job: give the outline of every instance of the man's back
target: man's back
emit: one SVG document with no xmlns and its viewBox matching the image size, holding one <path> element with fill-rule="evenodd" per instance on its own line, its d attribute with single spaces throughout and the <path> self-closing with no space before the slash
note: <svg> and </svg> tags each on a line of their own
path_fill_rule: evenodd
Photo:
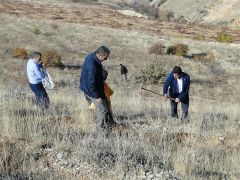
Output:
<svg viewBox="0 0 240 180">
<path fill-rule="evenodd" d="M 122 74 L 126 75 L 128 72 L 127 68 L 125 67 L 127 66 L 125 66 L 121 64 L 120 63 L 121 69 L 121 76 Z"/>
<path fill-rule="evenodd" d="M 83 64 L 80 80 L 80 88 L 83 92 L 89 96 L 97 99 L 104 96 L 104 88 L 102 76 L 102 67 L 101 63 L 97 58 L 95 54 L 96 53 L 89 53 L 91 54 L 87 55 Z"/>
</svg>

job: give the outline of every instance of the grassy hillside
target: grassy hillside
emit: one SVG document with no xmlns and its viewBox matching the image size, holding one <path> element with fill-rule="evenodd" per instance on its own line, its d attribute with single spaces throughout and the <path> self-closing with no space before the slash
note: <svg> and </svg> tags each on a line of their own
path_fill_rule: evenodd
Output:
<svg viewBox="0 0 240 180">
<path fill-rule="evenodd" d="M 50 14 L 56 11 L 41 13 L 40 8 L 37 13 L 24 14 L 24 9 L 19 10 L 7 9 L 0 15 L 0 80 L 1 84 L 0 93 L 0 179 L 155 179 L 239 179 L 239 150 L 240 146 L 239 123 L 239 86 L 238 82 L 240 58 L 239 44 L 228 44 L 195 39 L 183 37 L 167 28 L 172 25 L 166 24 L 166 30 L 160 34 L 140 29 L 138 24 L 132 29 L 106 25 L 109 19 L 104 19 L 96 25 L 91 19 L 80 20 L 73 12 L 72 3 L 65 6 L 58 2 L 59 7 L 63 7 L 63 19 L 51 19 L 57 14 Z M 103 44 L 108 46 L 111 51 L 110 59 L 102 64 L 109 71 L 109 77 L 107 81 L 114 91 L 112 99 L 113 110 L 115 119 L 126 124 L 126 127 L 115 129 L 108 137 L 102 132 L 95 131 L 95 114 L 89 111 L 83 95 L 78 89 L 81 66 L 86 54 L 95 50 L 98 46 Z M 135 76 L 149 64 L 156 62 L 170 72 L 175 65 L 179 65 L 190 75 L 192 80 L 190 94 L 191 98 L 189 122 L 183 123 L 168 116 L 169 104 L 159 97 L 140 90 L 140 84 L 135 84 Z M 48 91 L 51 103 L 50 112 L 43 113 L 34 107 L 34 97 L 28 86 L 26 74 L 26 65 L 27 61 L 20 58 L 13 58 L 15 48 L 24 48 L 29 53 L 34 50 L 44 51 L 54 49 L 61 57 L 62 61 L 66 68 L 62 69 L 52 67 L 48 69 L 56 85 L 55 89 Z M 188 45 L 189 50 L 186 57 L 164 54 L 160 55 L 149 55 L 149 50 L 155 43 L 160 43 L 167 47 L 180 43 Z M 120 62 L 129 68 L 129 82 L 125 84 L 120 83 Z M 94 6 L 79 3 L 79 12 L 85 7 L 89 17 L 93 16 Z M 161 94 L 162 84 L 145 86 Z M 104 17 L 108 17 L 108 11 L 101 6 Z M 47 4 L 46 8 L 55 7 L 55 2 Z M 195 55 L 202 53 L 208 54 L 203 58 Z M 39 5 L 32 2 L 33 8 Z M 119 20 L 120 24 L 125 22 Z"/>
</svg>

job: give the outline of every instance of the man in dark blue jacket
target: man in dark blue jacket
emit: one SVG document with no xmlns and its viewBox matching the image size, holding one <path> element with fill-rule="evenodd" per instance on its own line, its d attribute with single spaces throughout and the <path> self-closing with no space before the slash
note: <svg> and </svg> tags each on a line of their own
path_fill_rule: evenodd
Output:
<svg viewBox="0 0 240 180">
<path fill-rule="evenodd" d="M 107 47 L 103 46 L 101 46 L 93 53 L 91 53 L 87 55 L 83 64 L 80 80 L 80 89 L 83 91 L 87 101 L 89 102 L 93 102 L 97 108 L 97 129 L 104 128 L 110 128 L 116 124 L 113 118 L 109 107 L 109 103 L 105 95 L 104 90 L 104 82 L 102 74 L 103 69 L 102 64 L 103 61 L 107 60 L 108 57 L 110 53 L 110 51 Z"/>
<path fill-rule="evenodd" d="M 171 116 L 174 117 L 178 117 L 177 108 L 178 103 L 181 102 L 182 112 L 181 120 L 183 120 L 188 116 L 189 100 L 190 77 L 187 73 L 183 72 L 182 71 L 181 67 L 177 66 L 175 66 L 172 71 L 172 73 L 168 76 L 163 88 L 163 94 L 165 95 L 165 99 L 166 101 L 168 97 L 174 98 L 175 100 L 170 99 L 171 111 Z M 168 94 L 169 92 L 169 96 Z"/>
</svg>

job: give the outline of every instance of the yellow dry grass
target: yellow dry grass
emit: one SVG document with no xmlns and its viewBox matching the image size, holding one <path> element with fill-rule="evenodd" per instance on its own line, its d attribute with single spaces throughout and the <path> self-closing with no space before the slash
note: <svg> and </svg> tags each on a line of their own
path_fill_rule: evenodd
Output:
<svg viewBox="0 0 240 180">
<path fill-rule="evenodd" d="M 211 47 L 207 43 L 181 39 L 168 38 L 139 31 L 135 31 L 98 26 L 88 26 L 92 23 L 80 24 L 76 22 L 64 21 L 59 22 L 51 19 L 38 19 L 38 14 L 32 18 L 19 16 L 16 21 L 15 17 L 1 14 L 0 38 L 1 42 L 0 59 L 0 110 L 1 114 L 0 123 L 0 178 L 61 179 L 141 179 L 153 176 L 159 179 L 166 178 L 164 173 L 183 179 L 219 179 L 223 178 L 236 179 L 240 178 L 239 165 L 240 161 L 239 156 L 239 100 L 237 78 L 239 74 L 238 70 L 224 71 L 224 75 L 214 74 L 223 71 L 221 66 L 216 58 L 208 62 L 203 62 L 192 61 L 183 57 L 148 55 L 148 49 L 156 42 L 163 38 L 166 45 L 180 41 L 190 44 L 189 48 L 200 48 L 211 53 Z M 25 72 L 26 61 L 13 59 L 8 52 L 17 47 L 24 47 L 28 52 L 50 48 L 54 48 L 59 52 L 65 65 L 72 65 L 81 66 L 86 53 L 93 51 L 101 44 L 108 45 L 112 52 L 109 61 L 105 62 L 104 66 L 109 72 L 108 82 L 114 91 L 112 102 L 114 115 L 117 120 L 127 123 L 127 127 L 114 131 L 108 138 L 101 132 L 95 131 L 95 114 L 89 112 L 87 104 L 82 94 L 78 89 L 80 69 L 63 69 L 49 68 L 48 70 L 56 84 L 55 90 L 48 91 L 51 103 L 49 112 L 43 113 L 34 107 L 34 97 L 28 86 Z M 181 125 L 180 120 L 175 120 L 168 117 L 169 104 L 159 97 L 140 91 L 139 87 L 134 84 L 134 76 L 148 61 L 160 61 L 164 66 L 171 67 L 178 65 L 182 66 L 184 71 L 188 72 L 192 77 L 190 113 L 190 122 Z M 127 65 L 129 72 L 129 83 L 121 84 L 119 80 L 120 70 L 119 63 Z M 162 91 L 162 85 L 148 87 L 158 92 Z M 214 49 L 226 49 L 231 47 L 217 44 Z M 36 35 L 32 31 L 33 27 L 38 27 L 41 33 Z M 212 70 L 213 65 L 221 69 Z M 231 52 L 237 50 L 233 48 Z"/>
</svg>

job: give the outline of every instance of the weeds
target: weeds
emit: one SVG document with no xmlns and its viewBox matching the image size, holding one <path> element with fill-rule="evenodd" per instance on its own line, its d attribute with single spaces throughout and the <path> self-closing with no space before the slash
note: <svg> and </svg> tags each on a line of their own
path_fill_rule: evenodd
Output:
<svg viewBox="0 0 240 180">
<path fill-rule="evenodd" d="M 45 66 L 47 67 L 51 66 L 52 67 L 58 67 L 63 68 L 64 66 L 62 62 L 61 61 L 61 57 L 57 52 L 56 50 L 50 49 L 46 49 L 48 50 L 44 50 L 42 54 L 42 59 Z"/>
<path fill-rule="evenodd" d="M 27 51 L 23 48 L 15 48 L 13 51 L 13 57 L 16 58 L 27 59 L 28 55 Z"/>
<path fill-rule="evenodd" d="M 229 34 L 226 32 L 221 32 L 217 34 L 217 37 L 215 37 L 216 41 L 219 42 L 225 43 L 229 43 L 233 42 L 233 38 L 232 38 L 231 34 Z"/>
<path fill-rule="evenodd" d="M 32 30 L 33 34 L 37 35 L 41 34 L 41 32 L 39 28 L 35 26 Z"/>
<path fill-rule="evenodd" d="M 167 49 L 167 54 L 170 54 L 180 56 L 186 56 L 188 51 L 189 50 L 187 45 L 181 44 L 176 44 L 178 45 L 169 46 Z"/>
<path fill-rule="evenodd" d="M 166 47 L 161 44 L 161 43 L 158 43 L 154 44 L 154 45 L 150 47 L 149 52 L 150 56 L 151 54 L 162 55 L 164 52 L 165 48 Z"/>
</svg>

